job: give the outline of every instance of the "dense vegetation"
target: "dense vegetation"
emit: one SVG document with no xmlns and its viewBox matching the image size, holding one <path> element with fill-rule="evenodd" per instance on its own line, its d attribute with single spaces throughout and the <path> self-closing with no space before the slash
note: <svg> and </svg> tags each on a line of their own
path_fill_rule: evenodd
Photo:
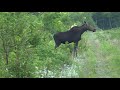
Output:
<svg viewBox="0 0 120 90">
<path fill-rule="evenodd" d="M 120 12 L 97 12 L 92 14 L 94 15 L 92 16 L 94 21 L 96 21 L 96 23 L 98 26 L 100 28 L 104 30 L 108 29 L 117 28 L 115 27 L 120 27 Z"/>
<path fill-rule="evenodd" d="M 93 12 L 95 13 L 89 12 L 1 12 L 0 15 L 0 70 L 0 77 L 3 78 L 7 77 L 10 78 L 28 78 L 33 77 L 31 78 L 42 77 L 120 77 L 120 59 L 119 61 L 120 55 L 119 57 L 120 52 L 119 47 L 120 42 L 119 38 L 120 38 L 119 32 L 120 33 L 118 21 L 119 20 L 115 21 L 120 17 L 115 17 L 119 15 L 119 11 L 118 13 L 100 13 L 100 14 Z M 53 34 L 57 32 L 69 30 L 72 26 L 77 25 L 82 25 L 83 21 L 87 21 L 93 25 L 97 28 L 97 32 L 95 33 L 90 32 L 86 32 L 82 35 L 82 39 L 79 43 L 79 53 L 78 57 L 74 58 L 72 56 L 70 52 L 71 51 L 73 47 L 73 43 L 70 44 L 70 48 L 66 42 L 66 45 L 60 45 L 60 47 L 56 49 L 54 49 L 54 45 Z M 109 25 L 105 24 L 106 25 L 102 26 L 101 22 L 97 22 L 95 21 L 99 18 L 107 18 L 107 14 L 109 17 L 115 18 L 113 22 L 118 24 L 113 25 L 110 30 L 103 31 L 102 27 L 106 27 L 107 30 L 111 24 L 110 22 Z M 106 19 L 106 22 L 109 22 L 109 19 Z"/>
</svg>

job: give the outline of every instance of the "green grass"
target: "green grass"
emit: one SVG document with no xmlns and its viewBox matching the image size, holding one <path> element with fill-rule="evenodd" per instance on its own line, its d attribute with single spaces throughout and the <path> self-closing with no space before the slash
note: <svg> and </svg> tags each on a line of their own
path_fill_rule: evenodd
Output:
<svg viewBox="0 0 120 90">
<path fill-rule="evenodd" d="M 120 62 L 119 64 L 120 60 L 120 48 L 119 43 L 120 45 L 120 39 L 119 41 L 120 35 L 117 33 L 120 33 L 120 32 L 119 28 L 118 30 L 113 30 L 103 31 L 99 31 L 94 34 L 91 35 L 92 39 L 90 38 L 89 37 L 87 42 L 89 43 L 87 47 L 88 47 L 90 48 L 86 51 L 87 55 L 86 53 L 86 59 L 90 60 L 86 63 L 85 67 L 86 66 L 87 66 L 88 72 L 89 72 L 86 77 L 93 77 L 91 78 L 99 77 L 97 78 L 106 77 L 106 78 L 113 77 L 120 77 Z"/>
</svg>

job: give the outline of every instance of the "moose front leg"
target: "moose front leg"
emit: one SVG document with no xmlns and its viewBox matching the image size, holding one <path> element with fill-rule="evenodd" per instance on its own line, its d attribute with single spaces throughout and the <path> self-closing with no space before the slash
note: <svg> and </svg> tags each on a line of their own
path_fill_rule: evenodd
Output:
<svg viewBox="0 0 120 90">
<path fill-rule="evenodd" d="M 74 45 L 74 56 L 78 57 L 77 56 L 77 53 L 78 43 L 77 41 Z"/>
</svg>

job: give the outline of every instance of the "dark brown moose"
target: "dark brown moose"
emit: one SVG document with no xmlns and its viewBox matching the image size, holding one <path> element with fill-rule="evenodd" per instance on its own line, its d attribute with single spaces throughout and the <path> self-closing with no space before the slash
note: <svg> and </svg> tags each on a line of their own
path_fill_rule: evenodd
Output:
<svg viewBox="0 0 120 90">
<path fill-rule="evenodd" d="M 84 23 L 82 26 L 76 26 L 72 27 L 69 31 L 63 32 L 59 32 L 53 35 L 55 36 L 53 36 L 55 43 L 55 48 L 60 47 L 58 46 L 62 43 L 65 44 L 65 42 L 71 43 L 74 42 L 74 50 L 73 48 L 74 52 L 74 55 L 78 56 L 77 55 L 78 42 L 81 40 L 81 35 L 86 31 L 88 30 L 91 31 L 95 32 L 96 30 L 94 27 L 89 24 L 85 22 Z"/>
</svg>

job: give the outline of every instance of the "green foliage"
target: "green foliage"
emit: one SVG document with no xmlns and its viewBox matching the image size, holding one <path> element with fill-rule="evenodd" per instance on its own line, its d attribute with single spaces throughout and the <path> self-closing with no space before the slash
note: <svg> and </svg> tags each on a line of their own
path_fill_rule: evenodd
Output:
<svg viewBox="0 0 120 90">
<path fill-rule="evenodd" d="M 12 61 L 10 63 L 7 67 L 9 75 L 8 77 L 17 78 L 28 78 L 36 76 L 34 74 L 34 68 L 35 70 L 34 63 L 35 55 L 33 54 L 34 52 L 33 51 L 35 50 L 29 49 L 23 49 L 25 50 L 20 50 L 17 52 L 19 56 L 15 56 L 15 53 L 11 52 L 10 58 Z M 17 61 L 16 59 L 17 57 Z"/>
<path fill-rule="evenodd" d="M 28 42 L 29 38 L 32 34 L 32 30 L 37 31 L 37 30 L 39 27 L 36 28 L 36 27 L 38 23 L 32 21 L 35 20 L 36 22 L 37 18 L 38 17 L 31 16 L 30 14 L 26 13 L 9 13 L 5 12 L 7 13 L 1 13 L 0 15 L 1 20 L 0 21 L 1 24 L 0 29 L 0 37 L 2 44 L 1 42 L 2 49 L 1 47 L 2 51 L 1 54 L 3 54 L 4 62 L 6 59 L 6 63 L 8 61 L 9 66 L 6 66 L 7 69 L 10 74 L 8 74 L 8 77 L 31 77 L 32 73 L 33 73 L 31 67 L 32 69 L 32 64 L 31 60 L 33 60 L 32 58 L 28 58 L 31 56 L 29 55 L 34 56 L 34 53 L 26 55 L 28 53 L 25 51 L 31 49 L 29 48 L 30 44 Z M 29 76 L 28 74 L 29 72 Z M 28 48 L 30 49 L 27 49 Z M 24 68 L 25 67 L 27 68 Z"/>
</svg>

